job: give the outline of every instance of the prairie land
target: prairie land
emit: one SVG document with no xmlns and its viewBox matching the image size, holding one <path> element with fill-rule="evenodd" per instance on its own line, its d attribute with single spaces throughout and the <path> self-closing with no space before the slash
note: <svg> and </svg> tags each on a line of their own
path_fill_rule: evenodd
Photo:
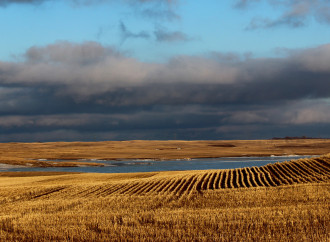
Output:
<svg viewBox="0 0 330 242">
<path fill-rule="evenodd" d="M 255 156 L 286 155 L 320 155 L 329 153 L 330 149 L 330 139 L 293 139 L 291 140 L 239 140 L 217 141 L 116 141 L 94 142 L 70 142 L 36 143 L 0 143 L 0 163 L 16 165 L 24 165 L 40 167 L 59 166 L 78 166 L 83 164 L 93 166 L 102 166 L 101 162 L 83 162 L 78 160 L 89 159 L 104 160 L 137 159 L 174 159 L 197 158 L 215 158 L 220 157 Z M 65 160 L 66 162 L 59 163 L 45 160 Z"/>
<path fill-rule="evenodd" d="M 297 160 L 258 167 L 224 170 L 188 171 L 117 174 L 82 174 L 17 172 L 0 173 L 0 241 L 7 241 L 124 241 L 273 241 L 329 241 L 330 237 L 329 222 L 330 216 L 330 154 L 314 158 Z"/>
</svg>

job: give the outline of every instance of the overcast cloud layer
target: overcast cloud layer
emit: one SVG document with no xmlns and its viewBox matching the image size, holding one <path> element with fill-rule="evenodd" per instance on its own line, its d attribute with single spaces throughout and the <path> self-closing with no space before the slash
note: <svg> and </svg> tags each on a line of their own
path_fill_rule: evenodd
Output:
<svg viewBox="0 0 330 242">
<path fill-rule="evenodd" d="M 286 50 L 284 58 L 247 58 L 231 53 L 210 53 L 207 57 L 189 56 L 177 56 L 165 63 L 145 63 L 125 55 L 114 48 L 103 46 L 95 42 L 87 42 L 80 44 L 65 42 L 58 42 L 47 46 L 34 46 L 27 50 L 20 62 L 0 62 L 0 132 L 5 135 L 0 137 L 0 141 L 67 140 L 134 139 L 170 139 L 269 138 L 275 136 L 299 135 L 330 137 L 330 44 L 302 50 Z"/>
<path fill-rule="evenodd" d="M 330 24 L 330 0 L 236 0 L 229 3 L 173 0 L 56 0 L 0 0 L 0 9 L 3 14 L 4 39 L 1 50 L 5 53 L 11 47 L 12 58 L 0 60 L 0 142 L 24 141 L 156 139 L 252 139 L 291 136 L 330 137 L 330 44 L 327 37 L 316 36 Z M 265 53 L 265 49 L 270 52 L 272 47 L 277 50 L 276 54 Z M 99 42 L 84 40 L 95 40 L 95 33 Z M 63 38 L 71 41 L 56 41 Z M 25 53 L 17 53 L 20 49 Z"/>
</svg>

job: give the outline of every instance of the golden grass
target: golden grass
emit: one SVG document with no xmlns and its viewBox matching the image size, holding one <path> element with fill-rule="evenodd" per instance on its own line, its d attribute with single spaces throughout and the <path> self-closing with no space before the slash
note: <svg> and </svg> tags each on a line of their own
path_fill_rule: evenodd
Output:
<svg viewBox="0 0 330 242">
<path fill-rule="evenodd" d="M 51 240 L 68 241 L 196 241 L 329 241 L 330 155 L 326 155 L 318 158 L 306 159 L 269 165 L 259 168 L 251 168 L 224 170 L 161 172 L 121 174 L 67 174 L 43 176 L 35 176 L 25 173 L 23 177 L 0 176 L 0 241 L 47 241 Z"/>
<path fill-rule="evenodd" d="M 118 141 L 96 142 L 65 142 L 43 143 L 0 143 L 0 163 L 36 166 L 60 166 L 95 165 L 100 165 L 101 162 L 87 163 L 76 160 L 83 159 L 104 159 L 108 160 L 117 159 L 173 159 L 219 157 L 242 156 L 262 156 L 295 154 L 304 155 L 321 155 L 329 152 L 330 148 L 330 139 L 298 139 L 294 140 L 241 140 L 219 141 Z M 65 162 L 58 162 L 42 161 L 37 159 L 43 159 L 54 160 L 59 159 L 68 160 Z"/>
</svg>

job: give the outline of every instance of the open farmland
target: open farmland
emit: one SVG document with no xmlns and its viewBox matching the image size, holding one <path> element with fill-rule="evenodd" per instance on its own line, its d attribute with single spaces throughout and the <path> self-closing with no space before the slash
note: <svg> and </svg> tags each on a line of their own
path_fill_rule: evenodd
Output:
<svg viewBox="0 0 330 242">
<path fill-rule="evenodd" d="M 266 165 L 262 167 L 224 170 L 162 172 L 119 174 L 5 173 L 0 173 L 0 240 L 34 241 L 53 240 L 85 241 L 102 240 L 141 240 L 172 241 L 193 240 L 208 241 L 212 240 L 239 241 L 328 241 L 330 237 L 329 225 L 330 173 L 330 154 L 319 157 Z"/>
<path fill-rule="evenodd" d="M 63 166 L 77 166 L 81 165 L 102 166 L 101 162 L 82 162 L 83 159 L 108 160 L 133 159 L 175 159 L 198 158 L 234 157 L 241 156 L 260 156 L 283 155 L 321 155 L 330 152 L 330 139 L 290 139 L 288 140 L 239 140 L 217 141 L 134 141 L 115 141 L 93 142 L 64 142 L 42 143 L 0 143 L 0 163 L 19 165 L 25 165 L 38 167 Z M 53 160 L 64 160 L 65 162 L 58 163 Z"/>
</svg>

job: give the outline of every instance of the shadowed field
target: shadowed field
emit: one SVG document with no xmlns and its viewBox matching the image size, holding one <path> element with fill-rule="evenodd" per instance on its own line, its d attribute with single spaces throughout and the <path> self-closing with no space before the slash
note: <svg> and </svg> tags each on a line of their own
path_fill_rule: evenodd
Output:
<svg viewBox="0 0 330 242">
<path fill-rule="evenodd" d="M 220 141 L 118 141 L 96 142 L 65 142 L 43 143 L 0 143 L 0 163 L 20 165 L 37 166 L 45 167 L 54 166 L 74 166 L 81 165 L 102 166 L 101 162 L 88 163 L 78 160 L 87 159 L 112 160 L 121 159 L 171 159 L 228 157 L 239 156 L 259 156 L 282 155 L 321 155 L 330 152 L 330 139 L 294 139 L 290 140 L 242 140 Z M 66 162 L 53 162 L 44 160 L 66 160 Z"/>
<path fill-rule="evenodd" d="M 32 241 L 55 240 L 83 241 L 104 240 L 133 240 L 174 241 L 191 240 L 210 241 L 214 240 L 235 241 L 329 241 L 330 155 L 326 155 L 316 158 L 304 159 L 250 168 L 223 170 L 164 172 L 117 174 L 73 174 L 21 173 L 0 173 L 0 240 L 17 241 L 28 240 Z"/>
</svg>

